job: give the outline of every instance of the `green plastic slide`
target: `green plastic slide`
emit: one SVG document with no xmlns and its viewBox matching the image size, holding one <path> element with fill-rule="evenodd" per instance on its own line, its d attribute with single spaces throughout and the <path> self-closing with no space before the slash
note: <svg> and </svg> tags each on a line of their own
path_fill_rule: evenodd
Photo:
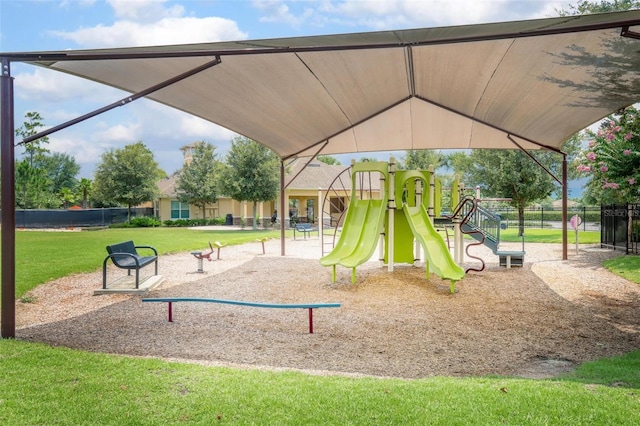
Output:
<svg viewBox="0 0 640 426">
<path fill-rule="evenodd" d="M 354 269 L 354 276 L 352 282 L 355 277 L 355 268 L 370 259 L 376 248 L 385 217 L 386 200 L 376 199 L 378 200 L 352 200 L 349 207 L 343 226 L 343 230 L 335 247 L 330 253 L 320 259 L 321 266 L 334 266 L 333 280 L 335 281 L 335 265 L 340 265 Z"/>
<path fill-rule="evenodd" d="M 419 241 L 424 249 L 426 258 L 429 266 L 437 276 L 443 279 L 447 279 L 451 280 L 451 290 L 453 293 L 455 282 L 461 280 L 465 274 L 463 269 L 455 263 L 447 246 L 441 235 L 436 231 L 431 222 L 426 211 L 423 206 L 410 207 L 405 204 L 403 207 L 408 222 L 416 240 Z"/>
</svg>

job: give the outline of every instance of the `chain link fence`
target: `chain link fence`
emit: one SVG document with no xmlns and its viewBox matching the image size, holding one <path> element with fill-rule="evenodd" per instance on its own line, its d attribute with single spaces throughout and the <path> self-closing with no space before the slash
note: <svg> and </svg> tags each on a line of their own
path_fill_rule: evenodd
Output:
<svg viewBox="0 0 640 426">
<path fill-rule="evenodd" d="M 39 229 L 52 228 L 56 229 L 69 228 L 100 227 L 108 226 L 112 224 L 123 223 L 127 221 L 128 216 L 128 212 L 127 208 L 104 208 L 102 209 L 62 210 L 50 209 L 52 210 L 16 210 L 16 228 L 33 229 Z M 154 212 L 153 208 L 131 208 L 131 217 L 153 216 Z"/>
</svg>

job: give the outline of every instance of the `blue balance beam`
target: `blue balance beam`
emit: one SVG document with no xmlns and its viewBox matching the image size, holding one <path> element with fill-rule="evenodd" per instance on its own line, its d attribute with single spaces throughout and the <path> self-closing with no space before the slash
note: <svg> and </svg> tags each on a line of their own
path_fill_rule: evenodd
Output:
<svg viewBox="0 0 640 426">
<path fill-rule="evenodd" d="M 173 323 L 172 305 L 173 303 L 182 302 L 199 302 L 225 304 L 265 308 L 292 309 L 308 309 L 309 316 L 309 333 L 313 335 L 313 309 L 318 308 L 336 308 L 342 306 L 338 303 L 315 303 L 293 304 L 287 304 L 265 303 L 241 301 L 218 299 L 188 297 L 171 297 L 167 298 L 143 298 L 141 302 L 163 302 L 168 303 L 168 321 Z"/>
</svg>

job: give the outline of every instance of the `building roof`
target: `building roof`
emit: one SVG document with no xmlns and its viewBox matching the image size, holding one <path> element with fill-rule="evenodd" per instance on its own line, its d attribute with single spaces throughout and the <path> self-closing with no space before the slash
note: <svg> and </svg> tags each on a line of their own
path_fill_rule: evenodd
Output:
<svg viewBox="0 0 640 426">
<path fill-rule="evenodd" d="M 312 161 L 304 168 L 308 161 L 301 159 L 296 159 L 286 165 L 286 173 L 285 182 L 289 190 L 312 190 L 316 191 L 320 188 L 325 190 L 329 188 L 337 177 L 350 167 L 343 165 L 329 165 L 316 160 Z M 158 187 L 162 195 L 167 198 L 176 198 L 176 185 L 179 172 L 173 174 L 162 179 L 158 183 Z M 351 187 L 351 181 L 348 173 L 345 173 L 339 183 L 340 187 L 349 190 Z M 373 189 L 379 188 L 379 185 L 374 179 L 373 184 Z M 291 181 L 295 176 L 295 180 Z"/>
</svg>

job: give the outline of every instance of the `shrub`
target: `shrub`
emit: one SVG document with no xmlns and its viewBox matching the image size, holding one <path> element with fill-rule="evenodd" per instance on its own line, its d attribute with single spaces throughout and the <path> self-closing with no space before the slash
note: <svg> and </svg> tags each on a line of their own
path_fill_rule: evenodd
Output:
<svg viewBox="0 0 640 426">
<path fill-rule="evenodd" d="M 133 227 L 158 227 L 162 225 L 161 221 L 158 218 L 150 216 L 145 216 L 141 217 L 135 217 L 130 220 L 130 225 Z"/>
</svg>

